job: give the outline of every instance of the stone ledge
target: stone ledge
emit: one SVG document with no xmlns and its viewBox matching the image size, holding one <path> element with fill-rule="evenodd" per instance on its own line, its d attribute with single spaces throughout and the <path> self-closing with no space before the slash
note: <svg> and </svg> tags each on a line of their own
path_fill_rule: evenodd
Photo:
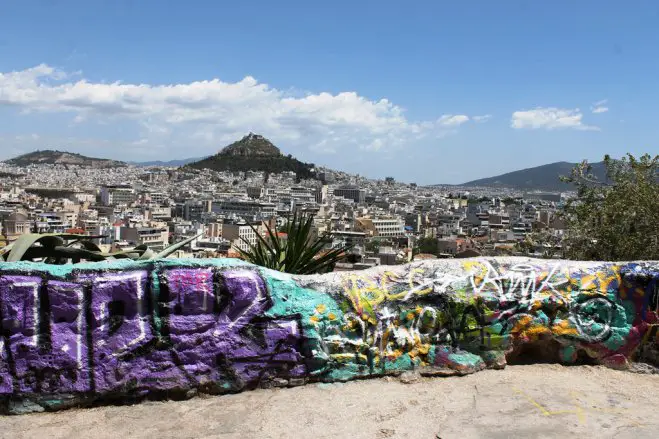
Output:
<svg viewBox="0 0 659 439">
<path fill-rule="evenodd" d="M 138 401 L 144 398 L 188 398 L 195 395 L 229 393 L 261 387 L 283 387 L 391 375 L 413 370 L 428 376 L 464 375 L 488 368 L 505 368 L 507 355 L 528 362 L 539 360 L 572 364 L 584 361 L 627 369 L 632 361 L 641 360 L 656 364 L 658 348 L 659 262 L 583 262 L 510 258 L 479 258 L 475 259 L 425 261 L 406 265 L 310 276 L 292 276 L 233 260 L 172 260 L 81 264 L 62 266 L 28 263 L 0 263 L 0 404 L 5 413 L 20 413 L 110 402 Z"/>
</svg>

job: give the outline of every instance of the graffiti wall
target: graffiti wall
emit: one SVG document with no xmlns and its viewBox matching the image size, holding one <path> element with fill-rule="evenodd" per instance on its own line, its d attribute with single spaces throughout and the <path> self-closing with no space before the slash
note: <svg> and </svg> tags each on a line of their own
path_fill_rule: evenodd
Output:
<svg viewBox="0 0 659 439">
<path fill-rule="evenodd" d="M 95 263 L 61 266 L 27 263 L 0 263 L 0 404 L 6 413 L 60 408 L 103 400 L 145 397 L 189 397 L 197 392 L 223 393 L 258 387 L 298 385 L 310 381 L 332 381 L 397 373 L 413 369 L 432 375 L 467 374 L 489 367 L 501 368 L 509 361 L 595 362 L 622 368 L 637 359 L 659 363 L 659 262 L 594 263 L 507 258 L 426 261 L 408 265 L 312 276 L 291 276 L 229 259 Z"/>
</svg>

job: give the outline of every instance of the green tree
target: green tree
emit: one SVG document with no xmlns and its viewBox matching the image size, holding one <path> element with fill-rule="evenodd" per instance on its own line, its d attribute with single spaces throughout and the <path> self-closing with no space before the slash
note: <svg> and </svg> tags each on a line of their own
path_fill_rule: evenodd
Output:
<svg viewBox="0 0 659 439">
<path fill-rule="evenodd" d="M 544 259 L 549 259 L 562 256 L 561 245 L 561 239 L 553 234 L 548 230 L 540 230 L 527 234 L 523 239 L 515 244 L 515 250 L 523 255 L 528 256 L 540 257 Z"/>
<path fill-rule="evenodd" d="M 437 256 L 439 253 L 438 246 L 438 242 L 436 238 L 420 238 L 416 244 L 416 249 L 415 254 L 423 253 L 427 254 L 431 254 Z"/>
<path fill-rule="evenodd" d="M 585 161 L 573 169 L 570 176 L 561 179 L 576 186 L 577 196 L 567 202 L 563 214 L 567 226 L 564 242 L 567 257 L 572 259 L 589 260 L 626 260 L 659 259 L 659 154 L 653 157 L 647 154 L 637 158 L 630 154 L 618 161 L 605 155 L 606 181 L 599 181 L 592 175 L 590 165 Z"/>
<path fill-rule="evenodd" d="M 374 238 L 366 242 L 365 246 L 365 250 L 369 252 L 372 252 L 377 255 L 379 251 L 381 245 L 381 241 L 376 238 Z"/>
<path fill-rule="evenodd" d="M 271 269 L 294 274 L 307 274 L 331 272 L 338 261 L 344 258 L 346 253 L 353 246 L 344 246 L 327 250 L 325 248 L 331 241 L 330 234 L 326 233 L 314 239 L 312 235 L 313 215 L 308 215 L 301 213 L 295 213 L 281 230 L 286 236 L 282 236 L 266 224 L 266 237 L 262 236 L 252 225 L 258 239 L 255 246 L 243 238 L 243 242 L 249 246 L 248 250 L 237 249 L 242 257 L 249 262 Z"/>
</svg>

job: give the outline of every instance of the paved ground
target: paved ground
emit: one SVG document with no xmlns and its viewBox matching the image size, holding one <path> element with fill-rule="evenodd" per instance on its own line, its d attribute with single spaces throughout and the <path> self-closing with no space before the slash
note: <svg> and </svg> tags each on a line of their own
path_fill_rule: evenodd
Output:
<svg viewBox="0 0 659 439">
<path fill-rule="evenodd" d="M 112 406 L 19 416 L 0 417 L 0 436 L 4 438 L 258 438 L 439 438 L 578 437 L 609 438 L 659 438 L 659 375 L 645 375 L 588 366 L 533 365 L 529 366 L 509 366 L 504 370 L 488 370 L 464 377 L 442 378 L 423 378 L 411 384 L 404 384 L 396 378 L 367 380 L 340 384 L 314 384 L 297 388 L 253 391 L 235 395 L 195 398 L 187 401 L 147 402 L 131 406 Z"/>
</svg>

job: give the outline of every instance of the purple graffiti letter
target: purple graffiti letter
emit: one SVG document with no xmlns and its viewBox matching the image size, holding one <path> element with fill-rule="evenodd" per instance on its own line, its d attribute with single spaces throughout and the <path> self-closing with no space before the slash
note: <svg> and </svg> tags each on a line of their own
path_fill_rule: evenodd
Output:
<svg viewBox="0 0 659 439">
<path fill-rule="evenodd" d="M 39 361 L 40 354 L 38 350 L 39 326 L 39 292 L 42 281 L 40 277 L 18 276 L 5 276 L 0 279 L 0 294 L 2 321 L 2 328 L 8 336 L 8 350 L 12 357 L 15 368 L 15 374 L 18 384 L 18 391 L 26 393 L 34 393 L 37 389 L 36 375 L 30 371 L 30 363 Z M 2 392 L 9 393 L 11 389 L 11 378 L 3 374 L 1 377 L 2 381 Z"/>
<path fill-rule="evenodd" d="M 91 327 L 93 343 L 93 362 L 96 391 L 106 392 L 122 388 L 139 381 L 144 373 L 143 366 L 144 359 L 138 355 L 134 355 L 136 350 L 153 341 L 150 323 L 150 316 L 147 311 L 146 283 L 147 274 L 144 270 L 117 274 L 111 273 L 88 277 L 92 284 L 92 316 Z"/>
<path fill-rule="evenodd" d="M 255 380 L 264 369 L 273 364 L 278 365 L 299 360 L 295 347 L 297 342 L 297 321 L 282 321 L 280 325 L 273 321 L 250 322 L 256 317 L 261 317 L 267 306 L 267 291 L 262 279 L 255 272 L 247 270 L 235 270 L 222 272 L 222 279 L 227 291 L 216 291 L 213 282 L 213 271 L 209 269 L 174 269 L 165 272 L 164 279 L 169 288 L 169 301 L 167 305 L 170 315 L 169 319 L 170 335 L 174 351 L 181 366 L 196 385 L 217 384 L 223 385 L 230 380 L 232 386 L 240 387 Z M 217 308 L 221 303 L 226 305 L 217 313 Z"/>
<path fill-rule="evenodd" d="M 51 387 L 45 390 L 52 392 L 82 392 L 90 390 L 90 373 L 88 361 L 88 352 L 86 340 L 86 323 L 84 305 L 84 289 L 82 285 L 68 282 L 49 281 L 47 287 L 50 309 L 51 351 L 52 362 L 56 369 L 56 378 L 49 383 Z"/>
</svg>

